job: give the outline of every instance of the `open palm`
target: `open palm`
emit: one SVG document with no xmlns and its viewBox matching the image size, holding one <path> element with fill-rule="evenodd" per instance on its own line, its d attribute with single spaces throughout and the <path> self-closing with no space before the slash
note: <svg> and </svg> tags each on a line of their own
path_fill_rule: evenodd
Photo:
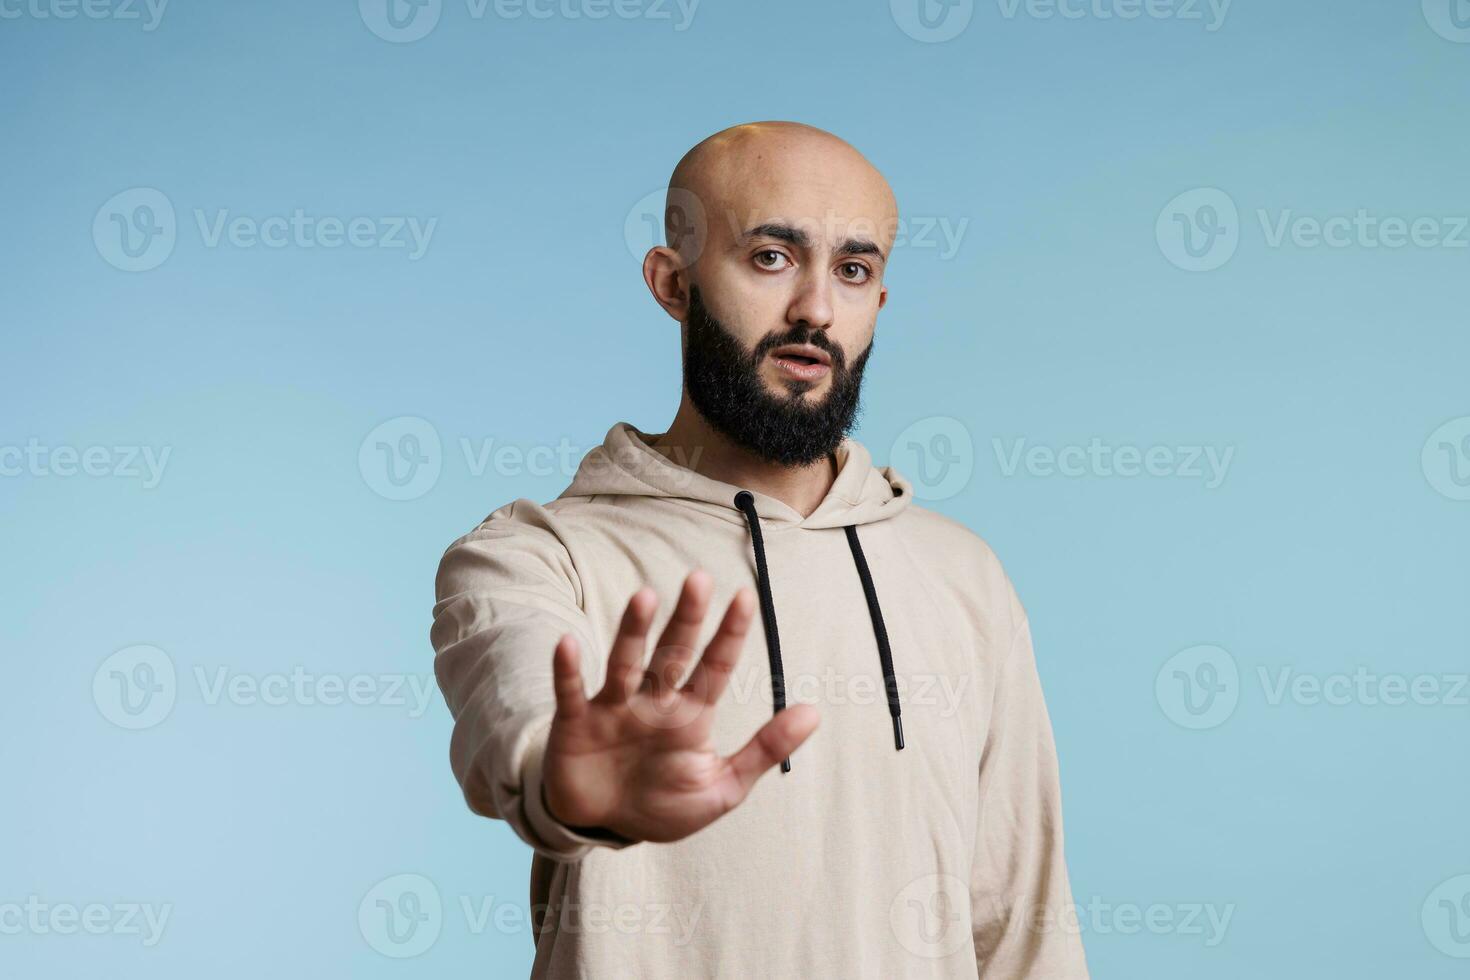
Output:
<svg viewBox="0 0 1470 980">
<path fill-rule="evenodd" d="M 758 777 L 799 747 L 817 726 L 817 711 L 808 705 L 796 705 L 777 713 L 735 755 L 719 756 L 710 741 L 716 703 L 724 691 L 752 621 L 755 601 L 748 588 L 738 591 L 703 654 L 682 682 L 709 605 L 713 582 L 705 572 L 695 571 L 686 578 L 676 607 L 645 670 L 642 663 L 658 598 L 651 588 L 640 589 L 629 601 L 611 649 L 604 686 L 591 700 L 584 695 L 577 640 L 569 634 L 560 639 L 553 660 L 557 704 L 546 751 L 543 778 L 547 805 L 553 815 L 568 825 L 606 828 L 628 839 L 665 842 L 681 839 L 711 823 L 744 800 Z"/>
</svg>

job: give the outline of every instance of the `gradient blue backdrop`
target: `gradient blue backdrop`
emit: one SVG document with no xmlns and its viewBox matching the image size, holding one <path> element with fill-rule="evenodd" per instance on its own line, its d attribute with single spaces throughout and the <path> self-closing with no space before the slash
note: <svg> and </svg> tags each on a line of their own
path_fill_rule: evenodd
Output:
<svg viewBox="0 0 1470 980">
<path fill-rule="evenodd" d="M 1468 428 L 1469 411 L 1466 247 L 1274 244 L 1258 215 L 1433 218 L 1446 238 L 1470 208 L 1467 4 L 1237 0 L 1224 16 L 1105 18 L 1128 0 L 1058 12 L 993 0 L 953 7 L 955 36 L 934 42 L 904 4 L 706 0 L 692 11 L 641 0 L 594 20 L 590 0 L 566 0 L 546 19 L 442 0 L 396 35 L 379 4 L 172 1 L 151 27 L 148 7 L 96 0 L 89 16 L 61 0 L 0 0 L 0 269 L 3 538 L 4 670 L 0 684 L 0 975 L 20 977 L 523 976 L 533 955 L 523 911 L 530 854 L 504 826 L 469 814 L 446 764 L 450 720 L 437 691 L 422 715 L 390 695 L 430 680 L 432 573 L 446 544 L 504 501 L 555 497 L 571 473 L 473 460 L 483 446 L 591 448 L 619 418 L 657 431 L 678 398 L 677 327 L 654 307 L 638 275 L 640 208 L 684 150 L 709 132 L 747 119 L 796 118 L 844 135 L 890 177 L 904 213 L 936 228 L 896 250 L 858 437 L 901 469 L 959 467 L 930 503 L 987 537 L 1028 605 L 1063 768 L 1070 869 L 1097 978 L 1462 978 L 1470 951 L 1466 693 L 1451 690 L 1467 670 Z M 300 210 L 310 217 L 437 220 L 426 249 L 211 244 L 195 217 L 262 220 Z M 1013 448 L 1087 446 L 1208 447 L 1233 453 L 1224 480 L 1007 466 Z M 371 925 L 380 881 L 422 874 L 442 900 L 437 939 L 418 957 L 398 960 Z M 142 644 L 175 668 L 167 715 L 138 731 L 118 725 L 114 652 Z M 1359 670 L 1440 684 L 1426 704 L 1271 696 L 1282 670 L 1323 680 Z M 213 689 L 218 679 L 260 682 L 294 671 L 367 687 L 369 704 L 263 703 Z M 147 222 L 136 188 L 155 188 L 177 215 L 171 250 L 154 269 L 126 272 L 115 221 Z M 380 423 L 397 453 L 407 417 L 425 419 L 441 442 L 407 501 L 373 462 Z M 1167 229 L 1183 221 L 1201 236 L 1227 222 L 1218 268 L 1187 272 Z M 101 476 L 19 458 L 27 447 L 107 450 Z M 162 939 L 149 946 L 118 917 L 129 902 L 170 908 Z M 100 936 L 22 914 L 36 902 L 110 917 Z M 130 476 L 114 446 L 170 450 L 161 481 Z M 1239 212 L 1231 217 L 1172 199 L 1201 187 L 1221 190 Z M 1186 917 L 1194 906 L 1230 914 L 1224 933 Z M 1191 729 L 1199 703 L 1234 705 Z"/>
</svg>

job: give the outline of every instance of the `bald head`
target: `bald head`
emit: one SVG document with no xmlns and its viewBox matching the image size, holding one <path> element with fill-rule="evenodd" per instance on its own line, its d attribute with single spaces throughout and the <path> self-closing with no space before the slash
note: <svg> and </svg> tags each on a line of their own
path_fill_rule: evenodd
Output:
<svg viewBox="0 0 1470 980">
<path fill-rule="evenodd" d="M 665 217 L 668 245 L 656 245 L 646 253 L 642 272 L 653 297 L 682 327 L 686 399 L 680 413 L 694 412 L 737 444 L 785 465 L 822 459 L 851 424 L 878 314 L 889 295 L 883 278 L 898 229 L 897 204 L 886 180 L 855 148 L 830 133 L 791 122 L 757 122 L 734 127 L 704 139 L 682 158 L 671 176 Z"/>
<path fill-rule="evenodd" d="M 866 235 L 878 244 L 886 260 L 897 232 L 897 202 L 884 176 L 850 144 L 829 132 L 796 122 L 770 121 L 737 125 L 704 139 L 685 154 L 671 174 L 665 218 L 667 239 L 692 266 L 712 235 L 717 243 L 767 220 L 783 220 L 794 226 L 806 226 L 810 234 L 832 233 L 835 227 Z"/>
</svg>

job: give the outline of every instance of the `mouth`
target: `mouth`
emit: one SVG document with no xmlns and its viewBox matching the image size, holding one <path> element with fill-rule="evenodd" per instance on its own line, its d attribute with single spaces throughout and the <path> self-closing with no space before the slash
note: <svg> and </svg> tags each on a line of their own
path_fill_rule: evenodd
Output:
<svg viewBox="0 0 1470 980">
<path fill-rule="evenodd" d="M 828 353 L 821 348 L 808 344 L 791 344 L 778 347 L 770 351 L 770 356 L 780 371 L 789 377 L 805 381 L 814 381 L 826 376 L 831 371 L 831 359 Z"/>
</svg>

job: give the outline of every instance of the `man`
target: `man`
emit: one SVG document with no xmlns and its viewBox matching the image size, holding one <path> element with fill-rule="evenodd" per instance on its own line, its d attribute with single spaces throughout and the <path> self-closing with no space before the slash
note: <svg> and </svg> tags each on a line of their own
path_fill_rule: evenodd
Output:
<svg viewBox="0 0 1470 980">
<path fill-rule="evenodd" d="M 1065 869 L 1057 762 L 1024 611 L 992 551 L 965 527 L 913 504 L 910 483 L 850 438 L 897 226 L 896 202 L 884 178 L 853 148 L 830 134 L 794 123 L 754 123 L 715 134 L 687 153 L 670 178 L 667 246 L 649 250 L 642 271 L 653 297 L 682 328 L 684 394 L 668 431 L 654 436 L 618 423 L 554 502 L 513 501 L 449 548 L 439 570 L 433 632 L 438 680 L 455 719 L 451 763 L 473 811 L 506 820 L 534 850 L 535 977 L 1076 978 L 1088 976 Z"/>
</svg>

